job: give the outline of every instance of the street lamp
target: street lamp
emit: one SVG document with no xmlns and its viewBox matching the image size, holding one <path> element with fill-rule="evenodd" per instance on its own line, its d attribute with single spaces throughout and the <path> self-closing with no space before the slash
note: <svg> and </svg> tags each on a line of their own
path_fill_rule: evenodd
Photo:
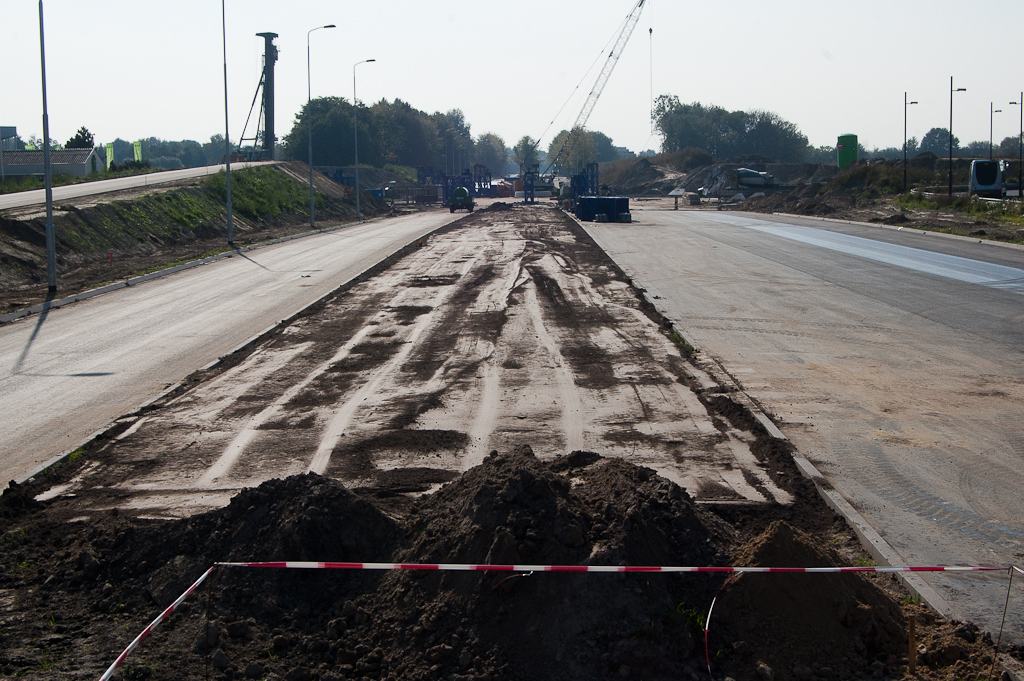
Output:
<svg viewBox="0 0 1024 681">
<path fill-rule="evenodd" d="M 357 215 L 357 220 L 361 220 L 359 189 L 359 173 L 358 150 L 357 104 L 356 93 L 356 67 L 361 64 L 366 63 L 375 62 L 375 59 L 368 59 L 358 62 L 353 65 L 353 110 L 354 132 L 355 170 L 355 188 Z"/>
<path fill-rule="evenodd" d="M 48 286 L 48 293 L 53 294 L 57 292 L 56 275 L 55 248 L 55 231 L 52 213 L 52 194 L 49 129 L 48 124 L 44 38 L 43 0 L 39 0 L 39 21 L 42 83 L 44 172 L 46 212 L 45 238 L 47 254 Z"/>
<path fill-rule="evenodd" d="M 228 122 L 228 84 L 226 50 L 226 23 L 225 0 L 222 0 L 222 34 L 223 56 L 225 119 L 225 162 L 226 184 L 226 213 L 227 240 L 229 246 L 233 246 L 233 222 L 230 177 L 230 164 L 231 160 L 230 141 Z"/>
<path fill-rule="evenodd" d="M 907 109 L 909 105 L 915 105 L 919 103 L 915 101 L 907 102 L 907 94 L 905 91 L 905 106 L 904 129 L 903 158 L 903 193 L 907 193 Z"/>
<path fill-rule="evenodd" d="M 315 217 L 313 179 L 312 148 L 312 133 L 311 90 L 310 63 L 310 36 L 313 31 L 322 29 L 335 28 L 336 26 L 334 24 L 315 27 L 307 32 L 307 107 L 306 114 L 308 125 L 308 154 L 309 176 L 309 183 L 310 225 L 311 229 L 315 229 Z"/>
<path fill-rule="evenodd" d="M 993 157 L 993 133 L 994 113 L 1002 112 L 1002 110 L 994 110 L 994 102 L 990 102 L 990 133 L 989 158 L 992 159 Z"/>
<path fill-rule="evenodd" d="M 953 78 L 951 75 L 950 117 L 949 132 L 949 164 L 948 187 L 948 193 L 951 198 L 953 194 L 953 155 L 952 157 L 953 141 L 952 125 L 953 115 L 953 93 L 966 91 L 966 88 L 953 88 Z"/>
<path fill-rule="evenodd" d="M 1019 135 L 1019 154 L 1018 177 L 1018 198 L 1024 203 L 1024 186 L 1022 186 L 1022 175 L 1024 175 L 1024 92 L 1022 92 L 1019 101 L 1008 103 L 1014 105 L 1021 107 L 1021 121 Z"/>
</svg>

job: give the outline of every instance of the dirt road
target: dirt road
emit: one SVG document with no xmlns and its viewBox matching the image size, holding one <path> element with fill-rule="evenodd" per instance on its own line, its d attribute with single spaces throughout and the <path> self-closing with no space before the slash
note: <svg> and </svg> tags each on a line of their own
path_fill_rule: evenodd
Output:
<svg viewBox="0 0 1024 681">
<path fill-rule="evenodd" d="M 351 487 L 400 492 L 426 492 L 482 461 L 490 450 L 505 450 L 528 439 L 539 456 L 548 458 L 578 450 L 591 450 L 650 466 L 702 499 L 790 501 L 750 450 L 756 438 L 709 410 L 682 381 L 692 381 L 678 349 L 640 309 L 634 291 L 616 275 L 598 249 L 573 237 L 574 223 L 551 207 L 513 208 L 500 204 L 460 222 L 458 228 L 440 235 L 384 273 L 323 304 L 318 311 L 284 329 L 234 367 L 201 383 L 136 421 L 102 452 L 96 466 L 75 485 L 77 495 L 89 489 L 94 509 L 117 506 L 163 516 L 183 516 L 221 505 L 240 488 L 306 471 L 325 474 Z"/>
</svg>

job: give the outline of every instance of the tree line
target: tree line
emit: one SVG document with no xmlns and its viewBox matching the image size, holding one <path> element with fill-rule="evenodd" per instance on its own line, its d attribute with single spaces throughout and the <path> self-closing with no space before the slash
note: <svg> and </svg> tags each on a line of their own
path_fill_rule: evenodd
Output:
<svg viewBox="0 0 1024 681">
<path fill-rule="evenodd" d="M 354 164 L 357 133 L 360 164 L 382 167 L 389 165 L 412 167 L 429 166 L 448 174 L 458 174 L 478 163 L 488 168 L 496 176 L 510 172 L 512 153 L 501 136 L 490 131 L 474 137 L 462 111 L 456 108 L 445 112 L 426 113 L 399 99 L 390 102 L 385 99 L 369 106 L 361 102 L 354 106 L 349 100 L 339 97 L 321 97 L 308 102 L 296 115 L 292 128 L 282 140 L 284 158 L 309 162 L 310 130 L 312 135 L 312 164 L 316 166 L 345 166 Z"/>
</svg>

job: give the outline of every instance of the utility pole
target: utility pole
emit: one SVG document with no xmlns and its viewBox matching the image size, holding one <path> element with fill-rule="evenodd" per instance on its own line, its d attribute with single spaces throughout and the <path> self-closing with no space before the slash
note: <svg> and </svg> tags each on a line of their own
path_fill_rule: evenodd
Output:
<svg viewBox="0 0 1024 681">
<path fill-rule="evenodd" d="M 915 101 L 907 102 L 907 92 L 905 92 L 905 106 L 904 129 L 903 158 L 903 193 L 907 193 L 907 109 L 909 105 L 915 105 L 919 103 Z"/>
<path fill-rule="evenodd" d="M 53 294 L 57 292 L 56 275 L 55 248 L 55 230 L 53 222 L 50 153 L 50 143 L 48 121 L 44 35 L 43 0 L 39 0 L 39 16 L 42 86 L 44 163 L 44 174 L 46 213 L 45 235 L 47 254 L 48 284 L 48 293 Z"/>
<path fill-rule="evenodd" d="M 951 75 L 950 113 L 949 136 L 949 164 L 948 187 L 948 194 L 951 198 L 953 194 L 953 157 L 952 153 L 953 147 L 953 134 L 952 130 L 953 112 L 953 94 L 956 92 L 964 92 L 967 88 L 960 88 L 954 89 L 953 84 L 953 78 Z"/>
<path fill-rule="evenodd" d="M 225 112 L 225 155 L 227 227 L 227 238 L 229 246 L 234 246 L 233 239 L 233 227 L 231 193 L 230 176 L 230 167 L 231 157 L 228 118 L 228 89 L 226 47 L 226 23 L 225 0 L 222 0 L 222 30 L 223 52 L 224 90 Z"/>
</svg>

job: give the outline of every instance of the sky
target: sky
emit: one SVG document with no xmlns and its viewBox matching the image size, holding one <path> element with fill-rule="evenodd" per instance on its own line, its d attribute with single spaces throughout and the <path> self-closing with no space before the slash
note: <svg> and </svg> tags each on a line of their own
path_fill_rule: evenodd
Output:
<svg viewBox="0 0 1024 681">
<path fill-rule="evenodd" d="M 955 93 L 953 131 L 962 143 L 990 138 L 990 102 L 995 102 L 994 142 L 1019 134 L 1021 109 L 1011 105 L 1024 89 L 1021 30 L 1024 25 L 1024 1 L 996 0 L 985 4 L 986 14 L 967 14 L 973 4 L 949 0 L 862 0 L 843 4 L 829 0 L 732 0 L 728 5 L 682 0 L 646 0 L 640 20 L 586 126 L 609 135 L 615 144 L 637 151 L 661 145 L 650 123 L 652 95 L 673 94 L 685 103 L 698 101 L 732 110 L 767 109 L 796 124 L 814 146 L 835 145 L 837 135 L 853 132 L 867 149 L 903 145 L 904 92 L 920 103 L 908 109 L 908 135 L 920 139 L 931 127 L 949 127 L 950 80 L 967 91 Z M 453 3 L 418 0 L 224 0 L 226 16 L 229 132 L 233 141 L 239 138 L 258 84 L 264 46 L 256 32 L 277 32 L 277 137 L 285 136 L 308 95 L 353 97 L 353 64 L 373 58 L 356 69 L 358 99 L 366 103 L 399 98 L 426 112 L 462 109 L 474 135 L 494 131 L 511 147 L 523 134 L 541 138 L 542 149 L 559 130 L 572 126 L 635 0 L 583 0 Z M 51 138 L 63 143 L 85 125 L 100 143 L 152 137 L 204 141 L 225 131 L 221 1 L 213 0 L 44 0 L 48 111 Z M 43 134 L 38 0 L 0 0 L 0 125 L 15 126 L 23 139 Z M 338 27 L 307 33 L 313 27 L 334 23 Z M 310 46 L 310 70 L 307 74 L 307 38 Z"/>
</svg>

